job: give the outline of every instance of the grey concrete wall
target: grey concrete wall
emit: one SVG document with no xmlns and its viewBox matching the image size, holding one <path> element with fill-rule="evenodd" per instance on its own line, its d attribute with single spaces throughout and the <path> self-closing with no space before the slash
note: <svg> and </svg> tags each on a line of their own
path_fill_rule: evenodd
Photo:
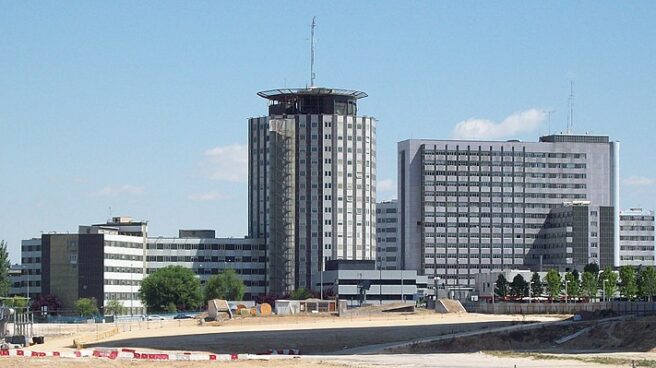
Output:
<svg viewBox="0 0 656 368">
<path fill-rule="evenodd" d="M 643 315 L 656 314 L 656 302 L 597 302 L 593 303 L 493 303 L 467 303 L 463 304 L 467 312 L 474 313 L 507 314 L 573 314 L 584 311 L 587 312 L 593 312 L 603 310 L 611 310 L 619 314 L 630 314 Z"/>
</svg>

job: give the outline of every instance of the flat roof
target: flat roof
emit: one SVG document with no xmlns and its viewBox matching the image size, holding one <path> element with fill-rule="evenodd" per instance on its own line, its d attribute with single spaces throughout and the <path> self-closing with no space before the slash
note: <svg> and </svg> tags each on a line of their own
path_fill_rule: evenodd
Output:
<svg viewBox="0 0 656 368">
<path fill-rule="evenodd" d="M 256 94 L 259 96 L 271 100 L 283 100 L 287 97 L 295 95 L 328 95 L 352 97 L 357 99 L 364 98 L 368 96 L 365 92 L 354 90 L 338 89 L 319 87 L 311 87 L 307 88 L 276 89 L 261 91 Z"/>
</svg>

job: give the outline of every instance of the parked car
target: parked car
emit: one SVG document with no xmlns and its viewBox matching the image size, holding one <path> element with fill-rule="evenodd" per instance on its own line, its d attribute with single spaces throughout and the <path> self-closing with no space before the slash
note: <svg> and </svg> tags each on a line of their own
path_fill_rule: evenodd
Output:
<svg viewBox="0 0 656 368">
<path fill-rule="evenodd" d="M 192 319 L 193 317 L 191 315 L 184 313 L 179 313 L 172 318 L 175 319 Z"/>
<path fill-rule="evenodd" d="M 166 320 L 165 319 L 163 316 L 157 315 L 149 315 L 147 318 L 148 321 L 162 320 Z"/>
</svg>

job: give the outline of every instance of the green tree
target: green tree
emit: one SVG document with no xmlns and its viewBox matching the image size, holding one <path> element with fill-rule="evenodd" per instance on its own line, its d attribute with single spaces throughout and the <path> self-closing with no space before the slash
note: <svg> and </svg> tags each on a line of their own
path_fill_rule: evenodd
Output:
<svg viewBox="0 0 656 368">
<path fill-rule="evenodd" d="M 649 301 L 653 301 L 653 295 L 656 295 L 656 269 L 652 266 L 648 266 L 641 269 L 638 279 L 638 291 L 640 296 L 645 299 Z"/>
<path fill-rule="evenodd" d="M 212 276 L 204 285 L 204 297 L 205 301 L 216 299 L 220 299 L 236 301 L 242 300 L 245 292 L 245 286 L 242 280 L 238 276 L 236 272 L 232 269 L 228 269 L 217 275 Z"/>
<path fill-rule="evenodd" d="M 143 280 L 139 291 L 139 295 L 144 304 L 150 309 L 156 311 L 164 311 L 171 302 L 182 309 L 194 309 L 200 306 L 202 301 L 202 297 L 200 287 L 200 281 L 197 279 L 192 270 L 181 266 L 167 266 L 149 275 Z"/>
<path fill-rule="evenodd" d="M 594 263 L 590 263 L 585 266 L 584 267 L 584 272 L 589 272 L 596 276 L 599 272 L 600 270 L 598 264 Z"/>
<path fill-rule="evenodd" d="M 588 298 L 589 301 L 593 301 L 597 297 L 598 289 L 597 275 L 587 271 L 585 271 L 582 276 L 581 287 L 583 295 Z"/>
<path fill-rule="evenodd" d="M 621 266 L 619 270 L 620 284 L 620 291 L 621 295 L 630 300 L 634 300 L 638 293 L 638 288 L 636 276 L 636 272 L 634 268 L 630 266 Z"/>
<path fill-rule="evenodd" d="M 124 314 L 126 309 L 121 302 L 115 299 L 112 299 L 107 302 L 107 304 L 104 309 L 104 314 L 107 315 L 112 315 L 116 316 Z"/>
<path fill-rule="evenodd" d="M 495 284 L 495 291 L 494 289 L 495 294 L 502 298 L 507 296 L 508 294 L 508 282 L 504 274 L 499 274 Z"/>
<path fill-rule="evenodd" d="M 10 266 L 11 266 L 8 252 L 7 248 L 7 244 L 3 239 L 0 243 L 0 296 L 7 296 L 9 292 L 11 285 L 11 281 L 9 275 Z"/>
<path fill-rule="evenodd" d="M 562 288 L 562 283 L 560 273 L 555 269 L 550 269 L 545 277 L 547 292 L 552 300 L 559 296 L 561 292 Z"/>
<path fill-rule="evenodd" d="M 607 300 L 611 300 L 616 292 L 617 291 L 618 277 L 617 273 L 614 272 L 611 266 L 607 266 L 599 276 L 598 285 L 602 288 L 604 297 Z"/>
<path fill-rule="evenodd" d="M 308 299 L 312 297 L 312 293 L 307 289 L 303 288 L 300 288 L 293 291 L 290 297 L 290 299 L 295 300 L 303 300 Z"/>
<path fill-rule="evenodd" d="M 97 308 L 95 299 L 91 298 L 79 298 L 74 304 L 74 308 L 76 313 L 83 317 L 91 316 L 98 313 L 98 308 Z"/>
<path fill-rule="evenodd" d="M 576 274 L 568 272 L 565 276 L 566 284 L 566 292 L 569 298 L 578 298 L 581 292 L 580 287 L 580 282 L 578 278 L 578 273 Z"/>
<path fill-rule="evenodd" d="M 6 307 L 15 308 L 27 308 L 28 302 L 28 298 L 19 296 L 15 296 L 5 300 L 4 303 Z"/>
<path fill-rule="evenodd" d="M 534 272 L 531 279 L 530 283 L 531 287 L 531 292 L 533 296 L 534 297 L 538 297 L 542 295 L 544 290 L 543 289 L 542 281 L 538 273 Z"/>
<path fill-rule="evenodd" d="M 517 274 L 513 279 L 513 280 L 510 284 L 510 292 L 512 296 L 519 298 L 527 296 L 528 290 L 528 284 L 525 280 L 521 274 Z"/>
<path fill-rule="evenodd" d="M 165 311 L 169 313 L 175 313 L 177 312 L 177 308 L 175 304 L 171 302 L 165 307 Z"/>
</svg>

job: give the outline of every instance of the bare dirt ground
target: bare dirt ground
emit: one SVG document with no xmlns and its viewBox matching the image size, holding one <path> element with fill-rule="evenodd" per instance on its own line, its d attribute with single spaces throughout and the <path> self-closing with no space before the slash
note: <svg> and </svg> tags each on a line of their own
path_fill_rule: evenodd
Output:
<svg viewBox="0 0 656 368">
<path fill-rule="evenodd" d="M 639 318 L 631 317 L 619 320 L 599 321 L 582 321 L 563 326 L 545 326 L 536 330 L 507 332 L 486 334 L 484 339 L 479 336 L 456 338 L 444 341 L 416 344 L 411 346 L 393 350 L 392 353 L 426 353 L 449 352 L 505 351 L 535 352 L 550 353 L 582 353 L 643 352 L 647 353 L 656 351 L 656 316 Z M 573 334 L 581 330 L 586 330 L 581 335 L 561 344 L 557 344 L 556 340 Z"/>
<path fill-rule="evenodd" d="M 367 345 L 406 341 L 419 338 L 506 326 L 529 321 L 517 316 L 503 316 L 468 314 L 460 315 L 420 314 L 409 315 L 373 315 L 350 318 L 305 316 L 301 317 L 270 317 L 227 321 L 216 326 L 187 326 L 170 329 L 165 328 L 146 331 L 141 330 L 122 333 L 107 340 L 90 345 L 98 347 L 123 347 L 166 350 L 192 350 L 223 354 L 228 353 L 260 353 L 270 349 L 300 349 L 303 354 L 319 354 L 338 353 L 342 350 Z M 533 320 L 554 320 L 558 317 L 538 317 Z"/>
<path fill-rule="evenodd" d="M 566 359 L 560 360 L 548 360 L 534 359 L 530 357 L 501 357 L 480 353 L 470 353 L 468 354 L 430 354 L 408 355 L 355 355 L 290 358 L 280 358 L 259 361 L 201 362 L 161 362 L 127 361 L 87 358 L 75 360 L 71 359 L 48 359 L 0 358 L 0 368 L 8 367 L 51 368 L 85 367 L 92 366 L 96 368 L 137 368 L 157 366 L 162 367 L 187 368 L 204 367 L 249 368 L 261 367 L 272 368 L 322 367 L 326 368 L 341 367 L 373 368 L 390 367 L 419 368 L 448 367 L 453 368 L 510 368 L 514 367 L 529 368 L 541 368 L 545 367 L 562 368 L 580 368 L 599 367 L 599 364 Z M 629 367 L 629 364 L 602 364 L 604 368 Z"/>
<path fill-rule="evenodd" d="M 541 344 L 516 331 L 497 336 L 488 335 L 466 338 L 457 344 L 451 343 L 449 353 L 438 353 L 441 349 L 409 350 L 404 353 L 363 355 L 339 355 L 343 349 L 389 342 L 413 341 L 419 338 L 519 324 L 530 321 L 560 321 L 564 316 L 517 316 L 462 314 L 443 315 L 421 312 L 412 315 L 380 314 L 361 315 L 350 317 L 304 316 L 236 319 L 210 326 L 198 326 L 193 322 L 164 324 L 155 329 L 135 329 L 121 333 L 95 345 L 99 347 L 133 347 L 146 350 L 204 351 L 218 353 L 260 352 L 268 349 L 301 348 L 305 355 L 300 358 L 273 357 L 269 360 L 221 362 L 222 366 L 239 368 L 262 367 L 288 368 L 297 367 L 400 367 L 417 368 L 440 367 L 593 367 L 601 364 L 605 367 L 627 367 L 632 360 L 646 359 L 645 350 L 650 342 L 639 345 L 644 353 L 634 353 L 626 344 L 622 353 L 590 354 L 559 354 L 554 351 L 549 356 L 530 353 L 517 353 L 513 342 L 512 350 L 507 346 L 496 346 L 502 351 L 478 352 L 493 347 L 480 342 L 507 338 L 524 341 L 528 344 Z M 78 360 L 61 358 L 13 358 L 1 357 L 0 367 L 79 367 L 92 365 L 99 368 L 112 367 L 142 367 L 155 365 L 167 367 L 202 367 L 217 366 L 217 362 L 149 362 L 83 358 Z M 48 338 L 46 344 L 34 346 L 32 350 L 49 351 L 66 349 L 72 342 L 71 335 L 60 338 Z M 582 323 L 574 328 L 559 328 L 548 334 L 548 339 L 556 339 L 590 325 Z M 643 334 L 655 324 L 656 320 L 648 320 L 626 326 Z M 621 337 L 622 323 L 608 325 L 613 326 L 611 334 L 599 335 L 600 340 L 616 341 L 609 337 Z M 650 335 L 641 335 L 643 339 L 655 341 Z M 595 336 L 601 332 L 590 329 L 590 335 Z M 581 343 L 574 339 L 570 343 L 574 346 Z"/>
</svg>

